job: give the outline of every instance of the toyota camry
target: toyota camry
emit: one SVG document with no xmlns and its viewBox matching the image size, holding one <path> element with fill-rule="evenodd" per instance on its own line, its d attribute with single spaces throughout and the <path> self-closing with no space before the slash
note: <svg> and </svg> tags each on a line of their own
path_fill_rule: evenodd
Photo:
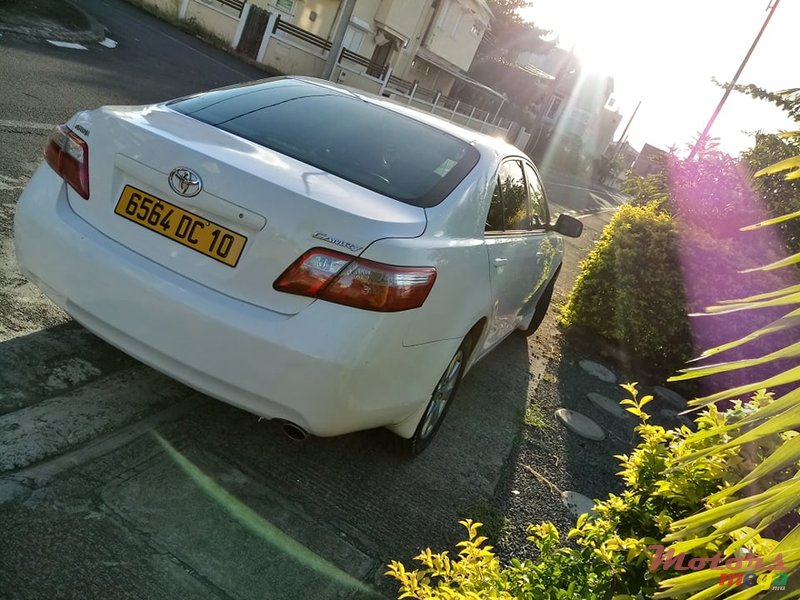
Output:
<svg viewBox="0 0 800 600">
<path fill-rule="evenodd" d="M 261 416 L 280 420 L 290 437 L 331 436 L 376 427 L 388 427 L 411 455 L 424 449 L 437 431 L 467 370 L 514 331 L 531 332 L 540 324 L 550 300 L 563 255 L 563 235 L 580 236 L 581 222 L 564 214 L 553 222 L 538 171 L 523 152 L 509 144 L 391 102 L 318 80 L 287 77 L 249 83 L 148 106 L 112 106 L 80 112 L 53 131 L 44 150 L 45 159 L 20 197 L 15 218 L 15 243 L 20 270 L 76 321 L 133 357 L 204 393 Z"/>
</svg>

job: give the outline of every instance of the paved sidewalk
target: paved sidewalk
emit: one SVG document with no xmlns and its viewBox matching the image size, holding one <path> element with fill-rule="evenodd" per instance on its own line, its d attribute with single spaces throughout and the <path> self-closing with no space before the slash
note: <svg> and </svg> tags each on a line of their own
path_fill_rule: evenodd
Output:
<svg viewBox="0 0 800 600">
<path fill-rule="evenodd" d="M 300 446 L 284 438 L 273 424 L 186 390 L 183 403 L 87 444 L 64 428 L 63 435 L 80 447 L 53 457 L 48 451 L 38 460 L 26 454 L 22 470 L 10 469 L 0 481 L 0 596 L 7 592 L 14 598 L 140 598 L 172 600 L 176 598 L 359 600 L 363 598 L 396 597 L 394 584 L 382 575 L 390 559 L 409 561 L 423 546 L 451 547 L 462 533 L 458 518 L 486 518 L 481 510 L 499 496 L 516 468 L 515 442 L 521 434 L 526 403 L 538 403 L 548 344 L 555 340 L 551 314 L 537 338 L 511 337 L 469 374 L 435 444 L 415 461 L 401 460 L 385 447 L 391 435 L 381 430 L 330 439 L 310 439 Z M 574 489 L 588 494 L 602 493 L 614 470 L 602 479 L 580 466 L 586 449 L 554 440 L 526 457 L 526 464 L 543 465 L 557 448 L 567 453 L 561 465 L 570 472 L 549 475 L 562 486 L 575 477 Z M 559 282 L 558 298 L 570 288 L 580 258 L 588 251 L 611 213 L 585 217 L 586 237 L 570 241 L 569 261 Z M 567 528 L 573 517 L 545 485 L 532 480 L 522 487 L 524 503 Z M 8 414 L 0 420 L 0 446 L 24 433 Z M 150 381 L 140 367 L 124 362 L 116 365 L 142 382 Z M 47 330 L 18 339 L 19 351 L 47 335 Z M 552 435 L 569 440 L 566 429 L 553 428 Z M 36 434 L 25 438 L 37 448 L 42 447 Z M 142 395 L 157 403 L 153 392 L 140 387 Z M 117 382 L 125 373 L 111 372 L 105 375 Z M 575 370 L 569 380 L 588 377 Z M 104 382 L 91 380 L 87 385 L 97 389 Z M 74 327 L 63 333 L 69 337 L 81 329 Z M 104 395 L 108 403 L 122 391 Z M 121 408 L 133 400 L 119 397 Z M 58 401 L 68 405 L 71 392 Z"/>
</svg>

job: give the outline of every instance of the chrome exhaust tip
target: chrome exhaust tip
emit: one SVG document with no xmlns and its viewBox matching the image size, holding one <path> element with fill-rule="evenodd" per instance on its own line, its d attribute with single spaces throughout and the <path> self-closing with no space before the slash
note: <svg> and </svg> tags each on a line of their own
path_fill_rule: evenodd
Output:
<svg viewBox="0 0 800 600">
<path fill-rule="evenodd" d="M 281 424 L 281 428 L 284 434 L 291 440 L 297 442 L 304 442 L 308 436 L 307 432 L 301 427 L 289 421 L 283 421 Z"/>
</svg>

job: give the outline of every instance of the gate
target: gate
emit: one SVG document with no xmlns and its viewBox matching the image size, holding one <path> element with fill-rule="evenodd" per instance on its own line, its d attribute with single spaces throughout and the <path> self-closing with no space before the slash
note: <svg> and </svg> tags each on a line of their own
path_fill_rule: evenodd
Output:
<svg viewBox="0 0 800 600">
<path fill-rule="evenodd" d="M 256 58 L 263 37 L 266 30 L 267 24 L 269 17 L 269 12 L 255 5 L 251 5 L 242 33 L 237 49 L 240 52 L 253 59 Z"/>
</svg>

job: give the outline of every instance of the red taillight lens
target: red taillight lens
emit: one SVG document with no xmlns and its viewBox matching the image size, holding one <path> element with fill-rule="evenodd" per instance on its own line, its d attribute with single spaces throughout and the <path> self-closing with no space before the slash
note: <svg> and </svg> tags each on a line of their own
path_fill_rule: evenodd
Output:
<svg viewBox="0 0 800 600">
<path fill-rule="evenodd" d="M 279 291 L 314 297 L 332 302 L 374 311 L 389 312 L 408 310 L 422 306 L 436 279 L 436 270 L 431 267 L 399 267 L 356 258 L 346 254 L 319 248 L 308 251 L 290 266 L 275 282 L 274 288 Z"/>
<path fill-rule="evenodd" d="M 296 261 L 275 281 L 274 286 L 276 290 L 305 296 L 318 297 L 319 292 L 348 264 L 352 261 L 354 257 L 333 251 L 315 249 L 305 253 Z"/>
<path fill-rule="evenodd" d="M 44 151 L 45 160 L 73 189 L 85 199 L 89 199 L 88 152 L 88 148 L 86 143 L 69 129 L 66 125 L 59 125 L 51 134 Z"/>
</svg>

